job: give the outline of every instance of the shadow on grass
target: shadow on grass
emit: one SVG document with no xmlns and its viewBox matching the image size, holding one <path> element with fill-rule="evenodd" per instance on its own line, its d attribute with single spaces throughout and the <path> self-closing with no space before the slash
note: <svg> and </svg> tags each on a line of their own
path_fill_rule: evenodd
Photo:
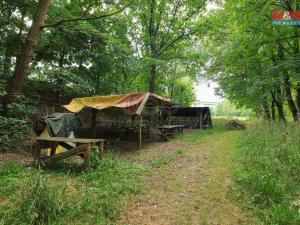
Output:
<svg viewBox="0 0 300 225">
<path fill-rule="evenodd" d="M 82 174 L 83 173 L 82 169 L 82 165 L 83 161 L 78 163 L 79 162 L 75 162 L 71 159 L 66 159 L 68 160 L 64 160 L 53 163 L 50 165 L 42 169 L 46 172 L 52 173 L 54 174 L 58 174 L 62 176 L 78 176 Z"/>
</svg>

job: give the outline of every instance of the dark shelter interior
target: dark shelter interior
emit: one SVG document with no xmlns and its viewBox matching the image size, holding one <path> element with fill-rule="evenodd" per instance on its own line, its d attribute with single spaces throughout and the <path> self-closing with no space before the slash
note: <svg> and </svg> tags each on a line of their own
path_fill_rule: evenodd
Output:
<svg viewBox="0 0 300 225">
<path fill-rule="evenodd" d="M 164 116 L 164 120 L 170 124 L 181 124 L 185 126 L 185 128 L 201 129 L 202 128 L 213 128 L 210 110 L 208 107 L 173 107 L 169 109 L 165 109 L 163 114 Z"/>
</svg>

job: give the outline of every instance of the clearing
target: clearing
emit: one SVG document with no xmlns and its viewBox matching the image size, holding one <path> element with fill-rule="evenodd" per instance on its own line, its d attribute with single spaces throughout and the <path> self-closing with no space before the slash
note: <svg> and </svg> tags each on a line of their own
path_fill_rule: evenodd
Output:
<svg viewBox="0 0 300 225">
<path fill-rule="evenodd" d="M 213 130 L 199 131 L 181 135 L 167 143 L 160 143 L 147 147 L 134 156 L 129 156 L 130 159 L 136 162 L 146 164 L 152 168 L 148 174 L 144 176 L 145 184 L 144 191 L 129 202 L 125 203 L 125 208 L 117 224 L 128 224 L 132 225 L 139 224 L 156 224 L 160 225 L 173 224 L 183 225 L 200 224 L 259 224 L 256 218 L 244 212 L 234 196 L 231 175 L 232 168 L 234 167 L 234 147 L 236 138 L 240 135 L 240 131 L 230 131 L 214 129 Z"/>
<path fill-rule="evenodd" d="M 121 148 L 124 150 L 116 154 L 116 159 L 112 158 L 115 152 L 107 153 L 106 160 L 93 162 L 100 166 L 87 173 L 82 173 L 80 164 L 69 160 L 57 164 L 48 170 L 35 171 L 46 183 L 53 184 L 55 189 L 59 190 L 63 187 L 67 187 L 67 191 L 55 196 L 61 200 L 62 205 L 61 218 L 50 217 L 52 224 L 83 224 L 113 224 L 126 225 L 186 225 L 209 224 L 261 224 L 258 220 L 243 208 L 237 199 L 235 185 L 232 180 L 232 171 L 235 166 L 235 144 L 242 131 L 227 131 L 223 124 L 209 130 L 187 131 L 183 134 L 178 135 L 169 142 L 146 143 L 141 151 L 124 151 L 125 145 Z M 26 190 L 28 186 L 27 177 L 35 179 L 35 173 L 31 173 L 31 167 L 17 167 L 8 165 L 2 175 L 2 192 L 0 192 L 0 201 L 7 206 L 7 210 L 3 207 L 1 215 L 8 215 L 3 221 L 15 220 L 14 214 L 15 199 L 23 199 L 22 191 L 15 194 L 15 190 Z M 10 160 L 17 161 L 21 164 L 27 164 L 30 159 L 17 157 L 13 154 L 4 154 L 2 160 Z M 29 210 L 21 215 L 20 220 L 24 219 L 22 215 L 31 215 L 33 211 Z M 33 201 L 30 194 L 26 197 L 28 201 Z M 38 192 L 43 198 L 44 192 Z"/>
</svg>

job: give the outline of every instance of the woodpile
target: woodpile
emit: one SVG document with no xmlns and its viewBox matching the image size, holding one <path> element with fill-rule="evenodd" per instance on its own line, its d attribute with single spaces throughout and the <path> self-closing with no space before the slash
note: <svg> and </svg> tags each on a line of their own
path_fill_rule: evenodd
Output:
<svg viewBox="0 0 300 225">
<path fill-rule="evenodd" d="M 237 120 L 231 120 L 225 125 L 227 129 L 234 130 L 242 130 L 246 129 L 246 128 L 245 124 L 244 124 Z"/>
</svg>

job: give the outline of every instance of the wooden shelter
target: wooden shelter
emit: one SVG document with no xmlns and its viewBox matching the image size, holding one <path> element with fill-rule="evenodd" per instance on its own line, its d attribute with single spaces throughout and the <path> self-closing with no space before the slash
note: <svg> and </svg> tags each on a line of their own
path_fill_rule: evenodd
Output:
<svg viewBox="0 0 300 225">
<path fill-rule="evenodd" d="M 97 134 L 97 127 L 102 127 L 109 126 L 114 129 L 125 129 L 126 131 L 133 130 L 137 130 L 139 148 L 141 148 L 142 142 L 142 135 L 143 131 L 147 132 L 147 124 L 144 123 L 143 118 L 143 111 L 147 108 L 159 107 L 161 108 L 170 107 L 172 104 L 171 100 L 151 93 L 137 93 L 135 94 L 129 94 L 106 96 L 100 96 L 81 98 L 76 98 L 71 101 L 70 104 L 63 106 L 69 111 L 75 113 L 82 113 L 82 118 L 85 118 L 83 122 L 83 126 L 87 125 L 91 128 L 92 134 L 92 138 L 96 138 Z M 117 118 L 126 118 L 126 120 L 122 119 L 117 120 Z"/>
<path fill-rule="evenodd" d="M 181 124 L 185 126 L 187 128 L 212 128 L 212 123 L 210 109 L 207 107 L 173 107 L 164 111 L 164 117 L 166 121 L 167 119 L 169 124 Z"/>
</svg>

